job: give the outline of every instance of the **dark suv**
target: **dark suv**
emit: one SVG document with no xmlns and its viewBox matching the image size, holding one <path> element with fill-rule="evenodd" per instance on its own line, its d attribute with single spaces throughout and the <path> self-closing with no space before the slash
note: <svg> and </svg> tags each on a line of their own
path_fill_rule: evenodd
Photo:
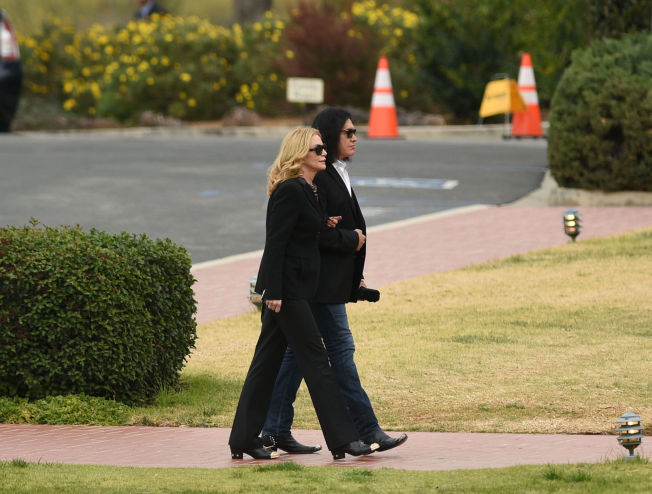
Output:
<svg viewBox="0 0 652 494">
<path fill-rule="evenodd" d="M 22 84 L 22 70 L 19 49 L 16 35 L 14 30 L 5 11 L 0 8 L 0 132 L 10 132 L 11 123 L 17 110 Z"/>
</svg>

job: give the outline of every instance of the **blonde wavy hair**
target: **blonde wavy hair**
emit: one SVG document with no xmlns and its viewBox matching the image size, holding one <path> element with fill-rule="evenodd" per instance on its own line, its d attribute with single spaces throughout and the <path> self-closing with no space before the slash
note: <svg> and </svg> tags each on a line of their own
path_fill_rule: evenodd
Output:
<svg viewBox="0 0 652 494">
<path fill-rule="evenodd" d="M 308 127 L 297 127 L 288 133 L 283 140 L 278 154 L 268 173 L 267 194 L 271 195 L 276 188 L 283 182 L 289 179 L 298 177 L 302 175 L 302 169 L 303 161 L 310 149 L 310 142 L 313 135 L 320 135 L 319 130 Z"/>
</svg>

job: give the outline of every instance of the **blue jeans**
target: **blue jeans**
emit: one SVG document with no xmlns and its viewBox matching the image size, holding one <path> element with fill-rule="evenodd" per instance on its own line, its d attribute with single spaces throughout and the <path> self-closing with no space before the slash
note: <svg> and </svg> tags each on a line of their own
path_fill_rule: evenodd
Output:
<svg viewBox="0 0 652 494">
<path fill-rule="evenodd" d="M 323 339 L 333 371 L 348 409 L 360 436 L 364 437 L 380 429 L 378 422 L 369 399 L 361 384 L 356 366 L 353 358 L 355 350 L 353 337 L 349 328 L 345 304 L 329 304 L 311 303 L 310 307 Z M 302 380 L 302 375 L 296 362 L 293 350 L 288 346 L 280 370 L 276 380 L 272 398 L 262 433 L 286 435 L 290 433 L 294 415 L 293 403 Z"/>
</svg>

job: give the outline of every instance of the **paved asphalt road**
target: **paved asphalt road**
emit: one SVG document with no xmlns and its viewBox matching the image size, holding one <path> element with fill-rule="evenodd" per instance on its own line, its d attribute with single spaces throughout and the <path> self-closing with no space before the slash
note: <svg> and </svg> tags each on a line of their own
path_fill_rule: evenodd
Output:
<svg viewBox="0 0 652 494">
<path fill-rule="evenodd" d="M 0 137 L 0 226 L 26 224 L 32 216 L 48 225 L 79 224 L 86 229 L 93 227 L 110 232 L 145 233 L 153 238 L 169 238 L 187 248 L 194 263 L 263 248 L 266 171 L 279 148 L 280 138 L 227 137 L 211 135 L 148 135 L 100 133 L 96 134 L 40 134 L 8 135 Z M 512 202 L 537 188 L 547 167 L 546 141 L 458 140 L 370 140 L 361 138 L 350 170 L 361 206 L 370 226 L 470 204 L 502 204 Z"/>
</svg>

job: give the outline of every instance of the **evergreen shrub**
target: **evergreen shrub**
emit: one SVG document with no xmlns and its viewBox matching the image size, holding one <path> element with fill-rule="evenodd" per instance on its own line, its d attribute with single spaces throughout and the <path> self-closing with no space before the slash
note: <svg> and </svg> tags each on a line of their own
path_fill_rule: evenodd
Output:
<svg viewBox="0 0 652 494">
<path fill-rule="evenodd" d="M 152 241 L 144 235 L 110 234 L 95 230 L 85 233 L 78 227 L 46 227 L 33 220 L 29 226 L 0 228 L 0 394 L 37 399 L 49 396 L 81 393 L 118 400 L 128 404 L 142 403 L 161 389 L 178 384 L 179 373 L 196 339 L 195 302 L 193 295 L 189 256 L 183 247 L 173 244 L 169 239 Z"/>
<path fill-rule="evenodd" d="M 634 34 L 619 40 L 607 39 L 593 43 L 589 48 L 574 53 L 571 65 L 565 72 L 553 97 L 551 108 L 548 150 L 551 174 L 562 187 L 608 191 L 652 191 L 652 36 L 648 34 Z"/>
</svg>

